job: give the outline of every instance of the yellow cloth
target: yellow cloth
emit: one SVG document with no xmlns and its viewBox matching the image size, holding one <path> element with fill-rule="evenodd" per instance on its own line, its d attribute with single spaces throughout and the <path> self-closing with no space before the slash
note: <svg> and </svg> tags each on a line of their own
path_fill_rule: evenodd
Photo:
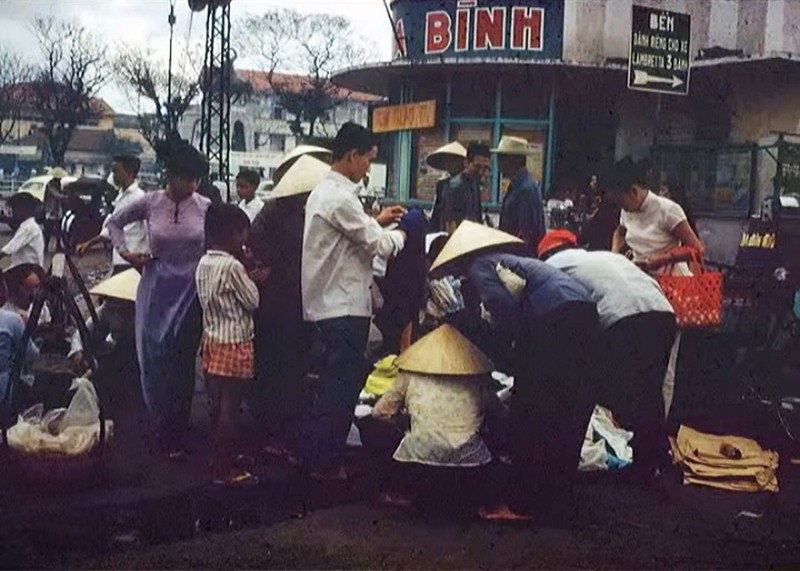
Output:
<svg viewBox="0 0 800 571">
<path fill-rule="evenodd" d="M 779 456 L 776 452 L 764 450 L 756 441 L 732 435 L 721 436 L 706 434 L 682 425 L 676 438 L 670 438 L 674 462 L 684 468 L 684 484 L 695 484 L 736 491 L 778 491 L 776 472 L 779 462 Z M 730 458 L 721 452 L 724 446 L 734 448 L 739 451 L 741 458 Z"/>
<path fill-rule="evenodd" d="M 398 369 L 396 363 L 397 355 L 388 355 L 376 363 L 373 371 L 368 377 L 364 389 L 364 391 L 375 396 L 381 396 L 391 388 L 398 374 Z"/>
</svg>

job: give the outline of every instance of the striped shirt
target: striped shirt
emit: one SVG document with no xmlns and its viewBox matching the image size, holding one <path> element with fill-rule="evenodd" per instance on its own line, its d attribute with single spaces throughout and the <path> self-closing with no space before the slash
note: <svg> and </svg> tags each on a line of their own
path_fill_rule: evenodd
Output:
<svg viewBox="0 0 800 571">
<path fill-rule="evenodd" d="M 252 313 L 257 309 L 259 302 L 258 288 L 249 277 L 242 263 L 229 253 L 217 250 L 209 250 L 201 259 L 196 271 L 196 281 L 198 294 L 203 310 L 204 335 L 211 340 L 221 343 L 243 343 L 252 341 L 254 333 Z"/>
</svg>

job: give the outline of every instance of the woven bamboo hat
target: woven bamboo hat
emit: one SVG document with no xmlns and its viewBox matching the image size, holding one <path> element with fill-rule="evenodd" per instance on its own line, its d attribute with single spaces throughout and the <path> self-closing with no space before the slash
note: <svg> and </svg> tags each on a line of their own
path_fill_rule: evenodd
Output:
<svg viewBox="0 0 800 571">
<path fill-rule="evenodd" d="M 437 170 L 447 170 L 448 162 L 455 160 L 463 160 L 467 155 L 467 149 L 461 143 L 454 141 L 443 146 L 435 150 L 428 155 L 426 159 L 427 165 Z"/>
<path fill-rule="evenodd" d="M 299 145 L 285 155 L 276 169 L 273 175 L 273 182 L 277 185 L 292 165 L 302 156 L 309 155 L 329 163 L 332 159 L 332 150 L 323 147 L 310 145 Z"/>
<path fill-rule="evenodd" d="M 430 268 L 431 272 L 447 264 L 468 254 L 496 246 L 524 244 L 522 240 L 507 233 L 470 221 L 463 221 L 453 233 Z"/>
<path fill-rule="evenodd" d="M 490 373 L 495 369 L 492 361 L 477 347 L 462 335 L 459 331 L 449 324 L 445 324 L 422 338 L 412 345 L 403 353 L 399 357 L 396 364 L 401 371 L 405 371 L 431 375 L 470 376 Z"/>
<path fill-rule="evenodd" d="M 503 136 L 497 148 L 491 149 L 491 152 L 499 154 L 510 155 L 532 155 L 537 151 L 530 145 L 526 139 L 518 137 L 508 136 Z"/>
<path fill-rule="evenodd" d="M 330 165 L 309 155 L 304 155 L 299 157 L 285 173 L 270 195 L 272 199 L 287 197 L 311 192 L 321 181 L 326 174 L 330 171 Z"/>
<path fill-rule="evenodd" d="M 64 178 L 69 176 L 69 174 L 66 170 L 61 167 L 55 167 L 50 169 L 48 174 L 52 177 L 59 179 Z"/>
<path fill-rule="evenodd" d="M 99 296 L 134 302 L 136 298 L 137 291 L 140 280 L 140 274 L 136 269 L 131 268 L 103 281 L 90 290 L 91 294 Z"/>
</svg>

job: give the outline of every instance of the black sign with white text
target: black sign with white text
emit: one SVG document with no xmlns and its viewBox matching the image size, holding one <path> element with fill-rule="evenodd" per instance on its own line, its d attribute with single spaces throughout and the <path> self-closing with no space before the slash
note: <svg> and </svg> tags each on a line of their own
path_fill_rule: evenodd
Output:
<svg viewBox="0 0 800 571">
<path fill-rule="evenodd" d="M 629 66 L 628 87 L 632 89 L 662 93 L 684 95 L 688 94 L 690 65 L 690 16 L 686 14 L 633 5 Z"/>
</svg>

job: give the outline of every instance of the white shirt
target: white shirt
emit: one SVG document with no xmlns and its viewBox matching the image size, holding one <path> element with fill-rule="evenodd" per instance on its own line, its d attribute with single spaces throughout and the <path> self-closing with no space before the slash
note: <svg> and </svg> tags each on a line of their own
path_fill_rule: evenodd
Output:
<svg viewBox="0 0 800 571">
<path fill-rule="evenodd" d="M 347 316 L 368 317 L 372 315 L 370 288 L 372 281 L 372 262 L 376 255 L 386 258 L 395 256 L 404 246 L 403 232 L 383 229 L 375 219 L 366 214 L 357 196 L 360 187 L 339 173 L 330 171 L 311 193 L 306 204 L 301 277 L 302 300 L 305 320 L 311 322 Z"/>
<path fill-rule="evenodd" d="M 198 294 L 203 310 L 204 335 L 214 341 L 221 343 L 245 343 L 253 340 L 254 328 L 252 315 L 259 305 L 259 293 L 257 287 L 248 275 L 242 263 L 229 253 L 217 250 L 208 250 L 199 262 L 196 272 L 196 281 Z"/>
<path fill-rule="evenodd" d="M 393 457 L 396 461 L 438 466 L 463 467 L 474 467 L 488 464 L 492 459 L 492 455 L 479 433 L 484 420 L 484 413 L 490 405 L 489 399 L 497 400 L 496 395 L 491 394 L 486 380 L 475 376 L 459 377 L 425 375 L 401 371 L 391 389 L 380 398 L 373 411 L 375 417 L 389 417 L 397 413 L 404 403 L 411 420 L 411 428 L 399 445 Z"/>
<path fill-rule="evenodd" d="M 150 251 L 149 244 L 149 236 L 147 222 L 144 220 L 130 223 L 123 228 L 127 250 L 131 253 L 147 253 Z M 138 185 L 138 183 L 134 181 L 130 186 L 120 192 L 115 200 L 113 214 L 116 214 L 132 203 L 146 196 L 146 194 Z M 112 264 L 115 266 L 124 265 L 129 265 L 127 261 L 123 259 L 117 250 L 113 248 L 112 255 Z M 106 225 L 110 216 L 106 220 L 100 234 L 104 238 L 110 239 L 110 235 Z"/>
<path fill-rule="evenodd" d="M 546 263 L 562 270 L 586 288 L 597 306 L 601 326 L 607 328 L 627 317 L 650 312 L 660 312 L 673 313 L 673 309 L 655 279 L 640 269 L 623 255 L 604 251 L 588 251 L 580 249 L 568 249 L 557 253 L 547 259 Z"/>
<path fill-rule="evenodd" d="M 238 205 L 247 215 L 251 223 L 260 212 L 263 208 L 264 204 L 263 200 L 256 195 L 250 202 L 246 202 L 245 200 L 241 200 Z"/>
<path fill-rule="evenodd" d="M 4 254 L 8 255 L 10 259 L 9 268 L 28 263 L 37 265 L 44 268 L 45 259 L 44 252 L 45 248 L 43 232 L 33 217 L 31 217 L 22 222 L 10 241 L 0 250 Z"/>
<path fill-rule="evenodd" d="M 625 241 L 633 252 L 635 261 L 643 261 L 654 256 L 663 254 L 679 246 L 680 242 L 674 235 L 675 228 L 682 222 L 688 220 L 681 206 L 671 200 L 649 191 L 638 211 L 631 212 L 623 210 L 620 216 L 620 225 L 626 229 Z"/>
</svg>

